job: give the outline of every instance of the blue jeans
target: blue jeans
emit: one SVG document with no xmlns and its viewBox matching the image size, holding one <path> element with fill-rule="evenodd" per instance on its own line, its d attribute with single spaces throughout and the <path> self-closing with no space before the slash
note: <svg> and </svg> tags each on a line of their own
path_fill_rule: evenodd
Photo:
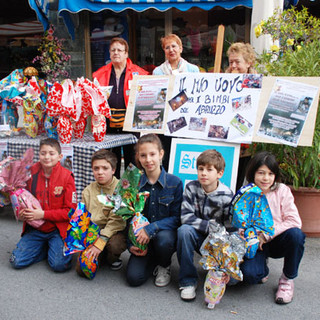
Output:
<svg viewBox="0 0 320 320">
<path fill-rule="evenodd" d="M 159 265 L 166 268 L 171 265 L 171 258 L 173 254 L 176 250 L 176 237 L 177 239 L 176 231 L 168 230 L 163 230 L 158 232 L 156 236 L 149 242 L 148 246 L 148 250 L 146 256 L 136 256 L 132 254 L 129 259 L 127 267 L 127 281 L 130 286 L 139 286 L 146 282 L 151 275 L 155 267 Z"/>
<path fill-rule="evenodd" d="M 240 267 L 243 274 L 243 281 L 250 284 L 255 284 L 260 282 L 262 278 L 269 274 L 269 270 L 266 261 L 267 257 L 278 258 L 284 258 L 283 274 L 289 279 L 294 279 L 298 274 L 298 270 L 304 251 L 305 234 L 298 228 L 291 228 L 276 237 L 271 241 L 263 245 L 263 251 L 258 250 L 254 258 L 249 260 L 245 258 Z"/>
<path fill-rule="evenodd" d="M 21 238 L 17 245 L 16 249 L 13 250 L 10 260 L 10 262 L 13 268 L 20 269 L 43 260 L 47 258 L 50 266 L 55 272 L 62 272 L 71 268 L 72 255 L 64 256 L 63 253 L 64 243 L 58 230 L 55 230 L 49 233 L 42 232 L 28 226 L 28 229 Z"/>
<path fill-rule="evenodd" d="M 184 224 L 178 228 L 177 254 L 178 260 L 180 265 L 179 278 L 179 283 L 180 287 L 196 285 L 198 280 L 198 275 L 197 270 L 193 262 L 194 255 L 194 251 L 198 252 L 202 244 L 206 237 L 207 236 L 199 232 L 192 226 L 187 224 Z"/>
</svg>

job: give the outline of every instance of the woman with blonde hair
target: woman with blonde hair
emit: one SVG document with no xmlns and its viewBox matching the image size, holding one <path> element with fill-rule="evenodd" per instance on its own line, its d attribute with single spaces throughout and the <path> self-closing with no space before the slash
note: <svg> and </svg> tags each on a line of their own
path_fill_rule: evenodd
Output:
<svg viewBox="0 0 320 320">
<path fill-rule="evenodd" d="M 228 73 L 248 73 L 255 74 L 257 73 L 253 66 L 254 66 L 255 62 L 256 56 L 255 52 L 252 46 L 248 43 L 235 42 L 228 48 L 227 54 L 229 61 L 229 65 L 225 72 Z"/>
<path fill-rule="evenodd" d="M 188 62 L 180 56 L 183 50 L 182 41 L 177 35 L 173 34 L 169 34 L 161 38 L 161 44 L 165 54 L 166 60 L 165 62 L 153 70 L 153 75 L 165 75 L 182 73 L 187 72 L 199 72 L 199 68 L 195 65 Z"/>
</svg>

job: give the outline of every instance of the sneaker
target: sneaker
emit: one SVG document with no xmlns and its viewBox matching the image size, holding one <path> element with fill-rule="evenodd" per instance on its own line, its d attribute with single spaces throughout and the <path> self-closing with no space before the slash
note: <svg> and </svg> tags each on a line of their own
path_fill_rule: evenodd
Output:
<svg viewBox="0 0 320 320">
<path fill-rule="evenodd" d="M 159 287 L 163 287 L 168 285 L 170 283 L 171 279 L 171 277 L 170 266 L 165 268 L 159 265 L 155 268 L 153 274 L 156 278 L 155 279 L 155 285 Z"/>
<path fill-rule="evenodd" d="M 188 286 L 182 287 L 180 288 L 181 292 L 181 299 L 185 301 L 191 301 L 195 299 L 196 297 L 196 285 L 190 285 L 192 286 Z"/>
<path fill-rule="evenodd" d="M 121 259 L 116 260 L 118 261 L 113 262 L 110 266 L 111 270 L 116 271 L 122 268 L 123 263 Z"/>
<path fill-rule="evenodd" d="M 287 279 L 282 276 L 279 280 L 278 291 L 277 289 L 276 295 L 275 302 L 279 304 L 286 304 L 291 302 L 293 298 L 294 288 L 294 281 L 290 279 Z"/>
</svg>

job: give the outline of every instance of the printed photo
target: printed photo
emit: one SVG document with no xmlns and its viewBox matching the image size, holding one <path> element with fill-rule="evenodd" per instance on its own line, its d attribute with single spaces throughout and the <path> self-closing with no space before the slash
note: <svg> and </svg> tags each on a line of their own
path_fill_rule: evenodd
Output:
<svg viewBox="0 0 320 320">
<path fill-rule="evenodd" d="M 156 103 L 159 104 L 164 103 L 166 99 L 167 89 L 168 88 L 162 88 L 159 92 L 157 96 L 157 98 Z"/>
<path fill-rule="evenodd" d="M 234 112 L 238 112 L 243 110 L 247 110 L 251 108 L 252 104 L 251 103 L 251 95 L 246 95 L 248 96 L 244 96 L 235 98 L 232 99 L 232 111 Z"/>
<path fill-rule="evenodd" d="M 214 125 L 210 125 L 208 135 L 209 139 L 210 138 L 227 139 L 228 137 L 229 127 L 220 126 Z"/>
<path fill-rule="evenodd" d="M 308 113 L 313 99 L 310 97 L 305 97 L 301 99 L 298 106 L 296 110 L 297 113 L 306 114 Z"/>
<path fill-rule="evenodd" d="M 190 119 L 189 130 L 195 131 L 199 131 L 204 132 L 206 128 L 207 118 L 201 118 L 191 117 Z"/>
<path fill-rule="evenodd" d="M 255 88 L 260 89 L 262 86 L 262 74 L 246 74 L 244 75 L 243 76 L 243 80 L 242 87 L 245 88 Z"/>
<path fill-rule="evenodd" d="M 244 118 L 239 114 L 236 114 L 234 118 L 230 122 L 233 127 L 234 127 L 243 135 L 247 134 L 252 127 L 252 124 Z"/>
<path fill-rule="evenodd" d="M 168 128 L 170 132 L 171 133 L 175 132 L 188 125 L 187 124 L 185 117 L 181 117 L 177 119 L 175 119 L 167 123 L 168 127 Z"/>
<path fill-rule="evenodd" d="M 171 99 L 170 98 L 169 103 L 173 111 L 174 111 L 180 107 L 189 100 L 188 99 L 188 98 L 185 92 L 186 91 L 183 91 L 181 92 Z"/>
</svg>

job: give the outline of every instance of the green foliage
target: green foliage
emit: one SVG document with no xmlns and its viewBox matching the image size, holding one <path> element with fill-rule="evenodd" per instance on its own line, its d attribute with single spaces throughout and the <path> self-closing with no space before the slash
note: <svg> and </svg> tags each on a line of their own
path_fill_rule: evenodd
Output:
<svg viewBox="0 0 320 320">
<path fill-rule="evenodd" d="M 300 12 L 293 8 L 283 12 L 281 15 L 276 11 L 273 16 L 266 21 L 261 22 L 255 31 L 257 36 L 259 34 L 270 34 L 273 40 L 279 40 L 280 47 L 276 50 L 264 51 L 258 58 L 258 71 L 271 76 L 320 76 L 320 20 L 309 15 L 305 8 Z M 285 145 L 273 144 L 256 144 L 251 147 L 254 153 L 263 150 L 267 150 L 276 155 L 280 165 L 283 182 L 292 186 L 296 189 L 299 187 L 310 187 L 320 189 L 320 112 L 318 107 L 318 110 L 312 147 L 298 147 L 296 148 Z"/>
</svg>

